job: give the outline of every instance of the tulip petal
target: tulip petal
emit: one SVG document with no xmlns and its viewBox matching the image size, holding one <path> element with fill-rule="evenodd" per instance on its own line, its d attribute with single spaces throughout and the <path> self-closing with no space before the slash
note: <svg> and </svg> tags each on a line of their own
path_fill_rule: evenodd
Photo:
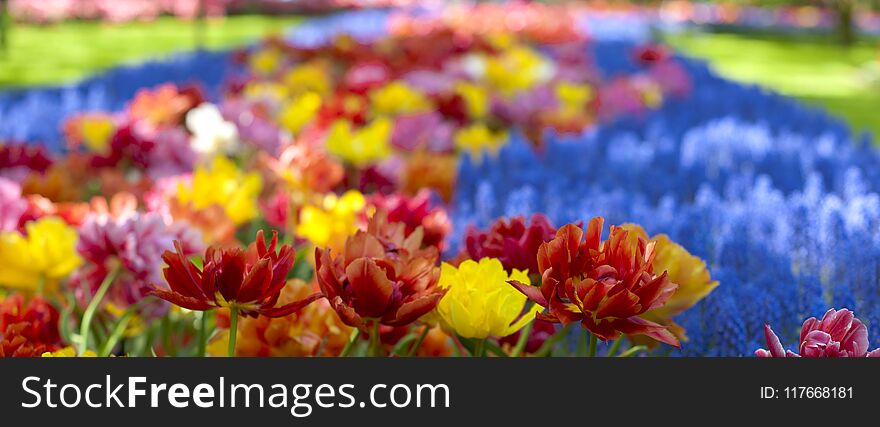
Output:
<svg viewBox="0 0 880 427">
<path fill-rule="evenodd" d="M 350 283 L 354 297 L 352 305 L 362 317 L 382 317 L 390 302 L 394 289 L 393 283 L 388 278 L 384 270 L 380 268 L 374 260 L 369 258 L 357 258 L 346 269 L 346 275 Z"/>
<path fill-rule="evenodd" d="M 403 326 L 415 321 L 435 308 L 445 292 L 439 292 L 424 296 L 412 301 L 402 304 L 395 314 L 394 318 L 382 323 L 391 326 Z"/>
<path fill-rule="evenodd" d="M 217 290 L 227 302 L 236 300 L 244 279 L 246 270 L 244 253 L 238 248 L 231 250 L 222 252 L 220 255 L 221 259 L 219 264 L 223 267 L 216 273 Z"/>
<path fill-rule="evenodd" d="M 269 296 L 266 292 L 273 279 L 272 274 L 272 261 L 268 258 L 262 258 L 247 272 L 241 284 L 240 288 L 236 291 L 235 301 L 242 303 L 247 303 L 262 300 Z"/>
<path fill-rule="evenodd" d="M 299 311 L 315 301 L 324 297 L 323 293 L 317 292 L 301 300 L 286 304 L 282 306 L 259 310 L 259 314 L 272 318 L 283 317 Z"/>
<path fill-rule="evenodd" d="M 363 328 L 364 324 L 363 320 L 352 307 L 345 304 L 341 298 L 337 296 L 335 299 L 330 300 L 331 306 L 336 311 L 343 323 L 349 326 L 357 328 Z"/>
<path fill-rule="evenodd" d="M 764 333 L 765 331 L 765 337 L 769 350 L 768 350 L 771 357 L 785 357 L 785 351 L 778 337 L 771 328 L 770 326 L 765 324 Z"/>
<path fill-rule="evenodd" d="M 511 280 L 506 283 L 511 285 L 520 292 L 524 295 L 530 300 L 534 302 L 538 305 L 542 307 L 546 307 L 549 305 L 545 297 L 541 292 L 539 287 L 533 286 L 520 282 L 516 280 Z"/>
<path fill-rule="evenodd" d="M 645 335 L 656 340 L 676 347 L 680 347 L 679 340 L 665 327 L 656 323 L 643 319 L 637 316 L 633 316 L 626 319 L 619 319 L 613 322 L 615 328 L 621 332 L 630 335 Z"/>
<path fill-rule="evenodd" d="M 214 308 L 214 306 L 201 299 L 199 299 L 184 295 L 162 288 L 155 287 L 149 291 L 150 294 L 184 308 L 197 311 L 205 311 Z"/>
<path fill-rule="evenodd" d="M 163 275 L 172 290 L 178 293 L 194 297 L 204 297 L 201 287 L 201 274 L 198 270 L 192 271 L 196 268 L 187 260 L 182 260 L 183 256 L 182 253 L 174 253 L 167 251 L 161 256 L 167 265 L 163 270 Z"/>
<path fill-rule="evenodd" d="M 535 320 L 537 313 L 543 309 L 543 307 L 539 305 L 535 304 L 518 319 L 512 324 L 507 327 L 505 331 L 501 336 L 507 336 L 513 334 L 518 331 L 524 327 L 530 322 Z"/>
<path fill-rule="evenodd" d="M 613 318 L 626 318 L 638 314 L 639 297 L 627 289 L 623 290 L 615 294 L 604 300 L 595 313 L 596 319 Z"/>
</svg>

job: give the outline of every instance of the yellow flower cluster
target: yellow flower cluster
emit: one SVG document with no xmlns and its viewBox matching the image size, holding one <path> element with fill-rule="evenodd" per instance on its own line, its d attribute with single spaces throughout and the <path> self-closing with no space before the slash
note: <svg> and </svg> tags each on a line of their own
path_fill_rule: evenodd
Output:
<svg viewBox="0 0 880 427">
<path fill-rule="evenodd" d="M 358 217 L 367 204 L 363 194 L 355 190 L 349 190 L 340 197 L 332 193 L 324 196 L 320 204 L 307 204 L 302 208 L 296 230 L 297 234 L 307 239 L 317 247 L 328 247 L 336 251 L 341 251 L 345 244 L 346 238 L 358 231 Z"/>
<path fill-rule="evenodd" d="M 257 200 L 262 188 L 262 180 L 258 172 L 251 172 L 245 173 L 226 157 L 216 156 L 208 167 L 198 166 L 195 171 L 190 185 L 179 183 L 177 199 L 184 204 L 191 203 L 195 209 L 203 209 L 216 205 L 222 207 L 227 216 L 237 225 L 250 221 L 259 215 Z"/>
<path fill-rule="evenodd" d="M 76 250 L 77 232 L 58 217 L 45 217 L 25 225 L 27 234 L 23 235 L 15 231 L 0 233 L 0 282 L 2 286 L 28 291 L 41 291 L 51 293 L 56 289 L 59 281 L 69 275 L 82 261 Z"/>
<path fill-rule="evenodd" d="M 321 97 L 315 92 L 307 92 L 292 100 L 279 114 L 279 120 L 281 124 L 293 134 L 295 135 L 307 124 L 313 120 L 321 106 Z"/>
<path fill-rule="evenodd" d="M 89 350 L 85 351 L 82 355 L 78 355 L 76 351 L 73 346 L 69 346 L 53 352 L 44 352 L 40 357 L 60 357 L 64 358 L 81 357 L 97 357 L 96 353 Z"/>
<path fill-rule="evenodd" d="M 508 133 L 502 129 L 496 132 L 491 131 L 484 123 L 477 123 L 460 129 L 456 131 L 453 138 L 456 146 L 459 150 L 469 153 L 473 159 L 482 159 L 483 153 L 497 154 L 500 149 L 508 141 Z"/>
<path fill-rule="evenodd" d="M 356 166 L 361 167 L 383 160 L 391 154 L 390 138 L 392 130 L 392 122 L 386 118 L 380 118 L 359 129 L 353 130 L 351 125 L 348 121 L 342 120 L 335 121 L 328 132 L 326 143 L 327 151 Z"/>
<path fill-rule="evenodd" d="M 405 114 L 409 114 L 427 111 L 431 108 L 431 103 L 425 95 L 401 81 L 394 81 L 372 91 L 369 96 L 373 112 L 378 115 L 395 116 Z"/>
</svg>

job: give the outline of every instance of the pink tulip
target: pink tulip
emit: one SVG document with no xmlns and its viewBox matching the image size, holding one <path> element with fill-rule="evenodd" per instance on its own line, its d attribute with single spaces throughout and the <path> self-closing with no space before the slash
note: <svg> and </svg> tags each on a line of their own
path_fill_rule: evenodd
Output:
<svg viewBox="0 0 880 427">
<path fill-rule="evenodd" d="M 759 349 L 754 354 L 759 357 L 880 357 L 880 348 L 868 353 L 868 338 L 867 327 L 847 309 L 836 310 L 831 308 L 823 317 L 821 321 L 812 316 L 804 322 L 800 336 L 799 354 L 784 349 L 779 339 L 769 326 L 765 324 L 765 336 L 769 349 Z"/>
</svg>

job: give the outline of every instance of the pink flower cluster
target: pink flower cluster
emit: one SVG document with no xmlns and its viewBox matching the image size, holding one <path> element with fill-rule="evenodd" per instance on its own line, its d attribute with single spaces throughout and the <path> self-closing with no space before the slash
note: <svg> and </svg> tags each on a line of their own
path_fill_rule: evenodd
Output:
<svg viewBox="0 0 880 427">
<path fill-rule="evenodd" d="M 9 0 L 9 10 L 13 18 L 19 21 L 38 23 L 49 23 L 62 21 L 70 19 L 98 19 L 117 23 L 133 21 L 147 21 L 152 20 L 163 14 L 167 14 L 188 19 L 197 16 L 200 1 L 204 1 L 206 14 L 212 16 L 225 14 L 228 0 Z"/>
<path fill-rule="evenodd" d="M 867 327 L 847 309 L 836 310 L 831 308 L 825 314 L 821 320 L 811 317 L 804 322 L 800 336 L 799 353 L 795 353 L 790 350 L 785 350 L 781 342 L 769 325 L 765 325 L 765 335 L 769 349 L 759 349 L 754 354 L 759 357 L 880 357 L 880 348 L 869 352 L 868 334 Z"/>
</svg>

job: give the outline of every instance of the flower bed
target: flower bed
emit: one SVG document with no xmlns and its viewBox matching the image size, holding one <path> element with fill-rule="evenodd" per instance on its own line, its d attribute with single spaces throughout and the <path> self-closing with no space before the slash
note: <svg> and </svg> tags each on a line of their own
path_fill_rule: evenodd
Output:
<svg viewBox="0 0 880 427">
<path fill-rule="evenodd" d="M 867 355 L 868 326 L 877 326 L 876 248 L 880 209 L 875 151 L 852 142 L 841 123 L 789 100 L 718 79 L 701 66 L 675 57 L 663 46 L 596 40 L 567 9 L 522 5 L 513 7 L 489 6 L 391 18 L 387 33 L 353 15 L 336 16 L 303 28 L 296 43 L 275 39 L 233 55 L 238 72 L 208 100 L 198 86 L 167 84 L 140 90 L 122 107 L 77 112 L 63 122 L 63 155 L 35 145 L 5 144 L 0 149 L 0 283 L 9 290 L 0 310 L 4 334 L 0 352 L 9 355 L 399 355 L 743 355 L 769 345 L 760 355 L 787 355 L 779 342 L 795 343 L 801 321 L 833 307 L 852 307 L 865 323 L 843 310 L 827 314 L 840 325 L 814 325 L 797 350 L 804 355 Z M 336 25 L 360 35 L 326 35 Z"/>
</svg>

